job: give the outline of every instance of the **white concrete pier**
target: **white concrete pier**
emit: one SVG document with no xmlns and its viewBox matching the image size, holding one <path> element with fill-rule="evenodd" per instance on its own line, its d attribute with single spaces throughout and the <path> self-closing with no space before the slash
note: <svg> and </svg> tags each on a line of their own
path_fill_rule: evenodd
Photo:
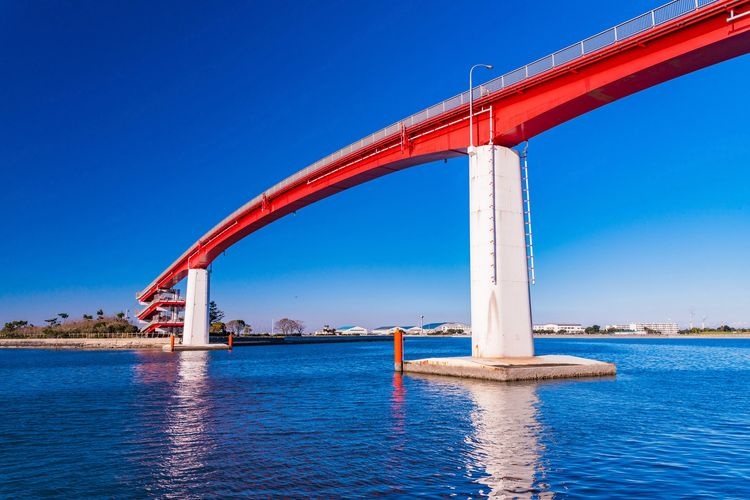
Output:
<svg viewBox="0 0 750 500">
<path fill-rule="evenodd" d="M 512 149 L 491 145 L 469 148 L 470 196 L 470 256 L 471 292 L 472 356 L 479 358 L 518 357 L 530 357 L 534 355 L 528 276 L 521 176 L 518 154 Z"/>
<path fill-rule="evenodd" d="M 404 373 L 430 374 L 508 382 L 514 381 L 565 378 L 615 376 L 616 368 L 613 364 L 569 356 L 535 356 L 533 341 L 520 162 L 517 153 L 509 148 L 494 146 L 483 146 L 469 149 L 470 191 L 470 245 L 472 348 L 472 357 L 434 358 L 403 361 Z"/>
<path fill-rule="evenodd" d="M 209 344 L 209 272 L 205 269 L 190 269 L 188 272 L 185 317 L 182 344 L 183 346 L 204 346 Z"/>
</svg>

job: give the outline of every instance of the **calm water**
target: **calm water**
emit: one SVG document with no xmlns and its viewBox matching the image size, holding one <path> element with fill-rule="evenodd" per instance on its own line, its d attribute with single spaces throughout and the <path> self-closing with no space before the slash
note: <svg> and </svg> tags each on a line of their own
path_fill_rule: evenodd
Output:
<svg viewBox="0 0 750 500">
<path fill-rule="evenodd" d="M 695 497 L 750 498 L 750 340 L 537 340 L 538 353 L 565 353 L 616 362 L 620 373 L 615 380 L 577 381 L 507 385 L 442 378 L 399 377 L 391 372 L 392 346 L 387 342 L 238 348 L 232 352 L 192 353 L 0 350 L 0 497 L 157 497 L 190 498 L 224 496 L 346 497 L 365 496 L 461 498 L 500 495 L 524 497 Z M 467 339 L 408 339 L 407 358 L 441 355 L 464 355 L 471 348 Z"/>
</svg>

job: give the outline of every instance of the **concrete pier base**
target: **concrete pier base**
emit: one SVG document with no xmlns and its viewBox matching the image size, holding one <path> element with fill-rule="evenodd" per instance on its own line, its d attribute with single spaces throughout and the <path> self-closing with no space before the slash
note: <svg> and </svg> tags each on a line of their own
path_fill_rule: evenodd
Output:
<svg viewBox="0 0 750 500">
<path fill-rule="evenodd" d="M 616 375 L 616 368 L 614 364 L 597 361 L 573 356 L 561 355 L 536 356 L 511 358 L 489 358 L 467 357 L 433 358 L 405 361 L 402 368 L 405 373 L 414 373 L 440 375 L 487 380 L 508 382 L 513 381 L 611 376 Z"/>
<path fill-rule="evenodd" d="M 192 345 L 188 345 L 178 344 L 174 346 L 174 351 L 201 351 L 224 350 L 228 350 L 231 348 L 226 344 L 214 344 Z M 172 351 L 171 345 L 165 345 L 161 350 L 168 351 Z"/>
</svg>

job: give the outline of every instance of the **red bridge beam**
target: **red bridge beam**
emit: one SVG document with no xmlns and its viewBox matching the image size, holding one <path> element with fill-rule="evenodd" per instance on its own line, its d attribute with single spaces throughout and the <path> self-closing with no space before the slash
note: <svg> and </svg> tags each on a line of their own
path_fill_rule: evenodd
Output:
<svg viewBox="0 0 750 500">
<path fill-rule="evenodd" d="M 750 11 L 750 0 L 726 0 L 713 3 L 696 11 L 584 56 L 476 100 L 474 126 L 478 144 L 493 143 L 511 147 L 553 127 L 613 101 L 674 78 L 740 55 L 750 52 L 750 16 L 737 15 Z M 285 181 L 243 206 L 213 228 L 181 256 L 148 287 L 138 294 L 138 300 L 149 301 L 159 288 L 170 288 L 183 279 L 190 268 L 205 268 L 219 255 L 233 244 L 260 228 L 303 207 L 346 189 L 390 173 L 423 163 L 464 155 L 468 144 L 468 106 L 463 105 L 391 135 L 315 170 L 305 172 L 298 178 Z M 736 14 L 730 21 L 730 11 Z"/>
</svg>

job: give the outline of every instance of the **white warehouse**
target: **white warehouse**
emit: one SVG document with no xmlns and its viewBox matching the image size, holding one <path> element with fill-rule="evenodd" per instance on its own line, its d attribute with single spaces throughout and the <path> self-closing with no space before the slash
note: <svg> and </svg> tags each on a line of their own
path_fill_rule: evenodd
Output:
<svg viewBox="0 0 750 500">
<path fill-rule="evenodd" d="M 533 330 L 536 332 L 550 332 L 570 334 L 583 334 L 585 331 L 584 327 L 580 324 L 554 323 L 550 323 L 546 324 L 538 324 L 533 326 Z"/>
</svg>

